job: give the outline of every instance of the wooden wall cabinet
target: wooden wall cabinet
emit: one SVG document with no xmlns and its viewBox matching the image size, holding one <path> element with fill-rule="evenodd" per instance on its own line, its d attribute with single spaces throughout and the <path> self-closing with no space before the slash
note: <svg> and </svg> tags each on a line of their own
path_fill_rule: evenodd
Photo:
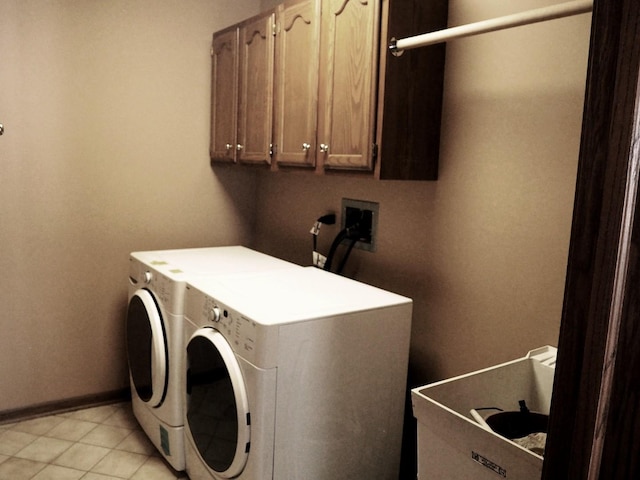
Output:
<svg viewBox="0 0 640 480">
<path fill-rule="evenodd" d="M 239 29 L 235 26 L 213 35 L 211 54 L 212 58 L 211 126 L 210 149 L 210 156 L 212 161 L 221 162 L 235 162 L 236 158 L 237 132 L 237 109 L 238 63 L 238 39 Z"/>
<path fill-rule="evenodd" d="M 318 168 L 372 171 L 373 167 L 374 132 L 376 117 L 375 112 L 380 6 L 380 1 L 360 0 L 322 0 L 322 16 L 318 126 L 319 153 L 321 162 Z"/>
<path fill-rule="evenodd" d="M 274 69 L 274 37 L 275 11 L 269 11 L 213 35 L 212 48 L 211 142 L 210 151 L 211 161 L 218 162 L 256 164 L 271 164 Z"/>
<path fill-rule="evenodd" d="M 239 99 L 238 122 L 238 161 L 242 163 L 271 164 L 272 123 L 273 119 L 274 57 L 274 44 L 275 12 L 270 11 L 242 24 L 239 34 Z"/>
<path fill-rule="evenodd" d="M 375 89 L 377 74 L 377 46 L 379 3 L 363 0 L 289 0 L 278 7 L 276 49 L 275 164 L 279 167 L 315 167 L 318 172 L 330 169 L 373 171 L 372 149 L 375 120 Z"/>
<path fill-rule="evenodd" d="M 379 161 L 375 165 L 375 177 L 381 179 L 414 180 L 437 180 L 444 81 L 445 43 L 406 51 L 396 58 L 389 52 L 388 43 L 391 38 L 397 39 L 447 28 L 448 0 L 382 0 L 380 53 L 376 137 Z"/>
<path fill-rule="evenodd" d="M 274 158 L 276 166 L 315 167 L 317 145 L 318 77 L 320 40 L 320 0 L 291 0 L 279 5 L 277 11 L 276 55 L 276 80 L 274 134 Z"/>
<path fill-rule="evenodd" d="M 239 162 L 267 164 L 269 160 L 259 148 L 270 135 L 265 129 L 273 127 L 272 170 L 304 167 L 317 173 L 353 172 L 379 179 L 437 180 L 444 70 L 445 46 L 439 45 L 408 51 L 398 58 L 388 52 L 388 42 L 391 37 L 401 38 L 446 27 L 448 4 L 447 0 L 288 0 L 277 7 L 275 50 L 275 68 L 273 48 L 263 34 L 258 20 L 254 19 L 249 33 L 239 33 L 240 57 L 238 129 Z M 228 144 L 216 139 L 220 134 L 212 130 L 212 157 Z M 224 91 L 213 78 L 212 110 L 220 107 L 225 102 L 216 98 L 215 90 Z M 261 38 L 260 47 L 248 47 L 247 39 Z M 215 123 L 219 115 L 212 113 L 212 129 L 222 128 Z M 223 61 L 214 54 L 214 73 L 216 64 Z M 267 77 L 270 68 L 274 70 L 271 80 Z"/>
</svg>

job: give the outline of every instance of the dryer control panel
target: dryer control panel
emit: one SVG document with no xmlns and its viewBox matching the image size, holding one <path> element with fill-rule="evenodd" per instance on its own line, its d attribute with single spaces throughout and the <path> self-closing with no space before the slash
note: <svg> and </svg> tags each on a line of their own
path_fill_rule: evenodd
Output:
<svg viewBox="0 0 640 480">
<path fill-rule="evenodd" d="M 187 288 L 187 308 L 186 315 L 189 320 L 199 326 L 210 326 L 219 331 L 229 343 L 235 353 L 254 365 L 261 368 L 275 368 L 277 361 L 278 326 L 267 326 L 259 323 L 232 309 L 213 297 L 204 294 L 194 289 Z"/>
</svg>

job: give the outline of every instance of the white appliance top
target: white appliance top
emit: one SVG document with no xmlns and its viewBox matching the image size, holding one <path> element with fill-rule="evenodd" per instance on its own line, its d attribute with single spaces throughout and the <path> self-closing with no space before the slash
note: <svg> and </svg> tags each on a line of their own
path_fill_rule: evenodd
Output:
<svg viewBox="0 0 640 480">
<path fill-rule="evenodd" d="M 267 325 L 288 323 L 412 303 L 411 299 L 344 277 L 312 267 L 301 268 L 296 269 L 280 270 L 255 274 L 230 275 L 222 277 L 189 279 L 187 288 L 193 290 L 192 295 L 199 293 L 238 311 L 244 316 L 258 323 Z"/>
<path fill-rule="evenodd" d="M 151 267 L 169 277 L 178 280 L 183 280 L 185 274 L 191 276 L 196 275 L 255 272 L 284 268 L 300 267 L 294 264 L 250 249 L 242 246 L 216 247 L 134 252 L 129 255 L 134 259 Z"/>
</svg>

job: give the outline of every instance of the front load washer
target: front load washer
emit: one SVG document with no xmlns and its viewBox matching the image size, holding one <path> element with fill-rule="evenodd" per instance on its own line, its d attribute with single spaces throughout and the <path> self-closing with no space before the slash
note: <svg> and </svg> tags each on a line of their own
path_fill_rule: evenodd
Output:
<svg viewBox="0 0 640 480">
<path fill-rule="evenodd" d="M 214 279 L 193 281 L 187 284 L 185 319 L 185 431 L 186 469 L 190 480 L 306 480 L 398 480 L 412 307 L 410 299 L 312 267 L 253 275 L 233 275 Z"/>
<path fill-rule="evenodd" d="M 185 466 L 183 423 L 182 386 L 184 382 L 183 357 L 183 329 L 184 295 L 187 279 L 237 272 L 258 272 L 280 269 L 303 268 L 294 264 L 239 246 L 136 252 L 130 254 L 129 299 L 126 323 L 126 339 L 133 411 L 138 421 L 153 443 L 175 470 L 184 470 Z"/>
</svg>

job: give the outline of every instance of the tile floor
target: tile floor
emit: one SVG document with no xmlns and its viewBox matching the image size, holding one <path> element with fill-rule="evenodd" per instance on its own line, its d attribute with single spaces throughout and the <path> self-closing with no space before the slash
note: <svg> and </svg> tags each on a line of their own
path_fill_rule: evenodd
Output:
<svg viewBox="0 0 640 480">
<path fill-rule="evenodd" d="M 0 480 L 164 480 L 187 479 L 186 474 L 174 471 L 164 460 L 142 431 L 132 413 L 130 403 L 119 403 L 0 425 Z"/>
</svg>

